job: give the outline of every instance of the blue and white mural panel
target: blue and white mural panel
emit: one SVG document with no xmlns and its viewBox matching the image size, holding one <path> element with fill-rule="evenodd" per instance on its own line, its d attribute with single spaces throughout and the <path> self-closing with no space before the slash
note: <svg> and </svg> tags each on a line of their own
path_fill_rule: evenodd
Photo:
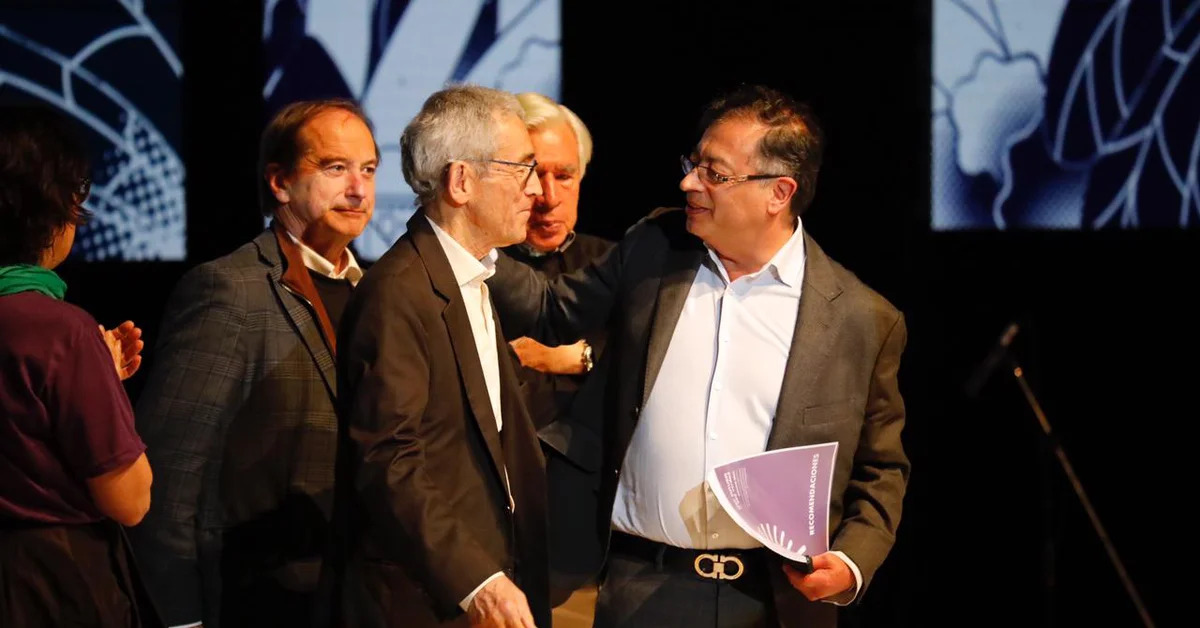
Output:
<svg viewBox="0 0 1200 628">
<path fill-rule="evenodd" d="M 373 124 L 383 161 L 377 175 L 377 203 L 373 220 L 354 246 L 362 258 L 377 259 L 404 232 L 405 224 L 415 210 L 415 196 L 402 179 L 398 137 L 429 95 L 450 83 L 470 82 L 515 92 L 536 91 L 558 99 L 561 81 L 560 0 L 265 0 L 264 36 L 267 64 L 263 95 L 269 114 L 296 100 L 321 97 L 347 97 L 361 102 Z"/>
<path fill-rule="evenodd" d="M 93 151 L 93 184 L 86 204 L 95 217 L 77 233 L 73 254 L 88 260 L 183 260 L 186 254 L 185 170 L 181 157 L 181 84 L 184 69 L 178 54 L 178 6 L 176 0 L 114 0 L 107 2 L 99 0 L 75 5 L 22 3 L 0 6 L 0 102 L 40 103 L 57 109 L 77 121 Z"/>
<path fill-rule="evenodd" d="M 1200 187 L 1197 180 L 1200 134 L 1200 0 L 934 0 L 932 119 L 933 164 L 932 223 L 935 230 L 1174 228 L 1200 225 Z"/>
</svg>

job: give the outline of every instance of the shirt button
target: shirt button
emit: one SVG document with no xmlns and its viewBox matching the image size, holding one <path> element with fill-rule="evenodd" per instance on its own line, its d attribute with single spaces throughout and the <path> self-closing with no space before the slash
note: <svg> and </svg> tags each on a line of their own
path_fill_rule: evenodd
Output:
<svg viewBox="0 0 1200 628">
<path fill-rule="evenodd" d="M 711 538 L 713 539 L 717 539 L 719 538 L 719 534 L 717 533 L 712 533 Z"/>
<path fill-rule="evenodd" d="M 714 390 L 718 391 L 722 389 L 722 384 L 718 381 L 713 383 Z"/>
<path fill-rule="evenodd" d="M 715 440 L 717 439 L 717 435 L 716 432 L 710 432 L 709 436 L 710 440 Z"/>
</svg>

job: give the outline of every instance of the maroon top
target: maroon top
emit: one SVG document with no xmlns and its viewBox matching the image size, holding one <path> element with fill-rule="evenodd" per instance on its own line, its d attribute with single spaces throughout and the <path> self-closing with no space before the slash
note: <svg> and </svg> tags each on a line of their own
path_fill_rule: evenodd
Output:
<svg viewBox="0 0 1200 628">
<path fill-rule="evenodd" d="M 0 297 L 0 526 L 5 522 L 40 522 L 54 524 L 90 523 L 105 518 L 92 501 L 85 481 L 134 462 L 146 448 L 135 431 L 133 412 L 95 320 L 83 310 L 38 293 L 24 292 Z"/>
</svg>

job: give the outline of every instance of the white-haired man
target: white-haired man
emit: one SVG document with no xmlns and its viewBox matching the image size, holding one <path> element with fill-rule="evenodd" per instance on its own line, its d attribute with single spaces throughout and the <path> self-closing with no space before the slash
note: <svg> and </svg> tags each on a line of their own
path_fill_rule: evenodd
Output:
<svg viewBox="0 0 1200 628">
<path fill-rule="evenodd" d="M 338 521 L 348 542 L 340 612 L 345 626 L 549 626 L 544 463 L 534 428 L 520 399 L 516 376 L 484 282 L 494 272 L 495 248 L 523 241 L 534 197 L 541 194 L 532 145 L 514 95 L 486 88 L 460 85 L 432 94 L 401 136 L 402 172 L 421 203 L 404 236 L 367 272 L 347 309 L 339 336 L 340 423 L 342 438 L 338 476 Z"/>
</svg>

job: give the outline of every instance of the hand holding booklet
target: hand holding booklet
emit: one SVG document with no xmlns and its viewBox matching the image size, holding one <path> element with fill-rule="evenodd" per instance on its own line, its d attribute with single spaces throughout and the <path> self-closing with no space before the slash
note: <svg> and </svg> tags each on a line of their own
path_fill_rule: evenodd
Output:
<svg viewBox="0 0 1200 628">
<path fill-rule="evenodd" d="M 724 509 L 743 530 L 772 551 L 787 559 L 804 572 L 811 571 L 811 557 L 828 551 L 828 513 L 838 442 L 820 444 L 775 450 L 738 459 L 716 467 L 709 472 L 707 482 Z"/>
</svg>

